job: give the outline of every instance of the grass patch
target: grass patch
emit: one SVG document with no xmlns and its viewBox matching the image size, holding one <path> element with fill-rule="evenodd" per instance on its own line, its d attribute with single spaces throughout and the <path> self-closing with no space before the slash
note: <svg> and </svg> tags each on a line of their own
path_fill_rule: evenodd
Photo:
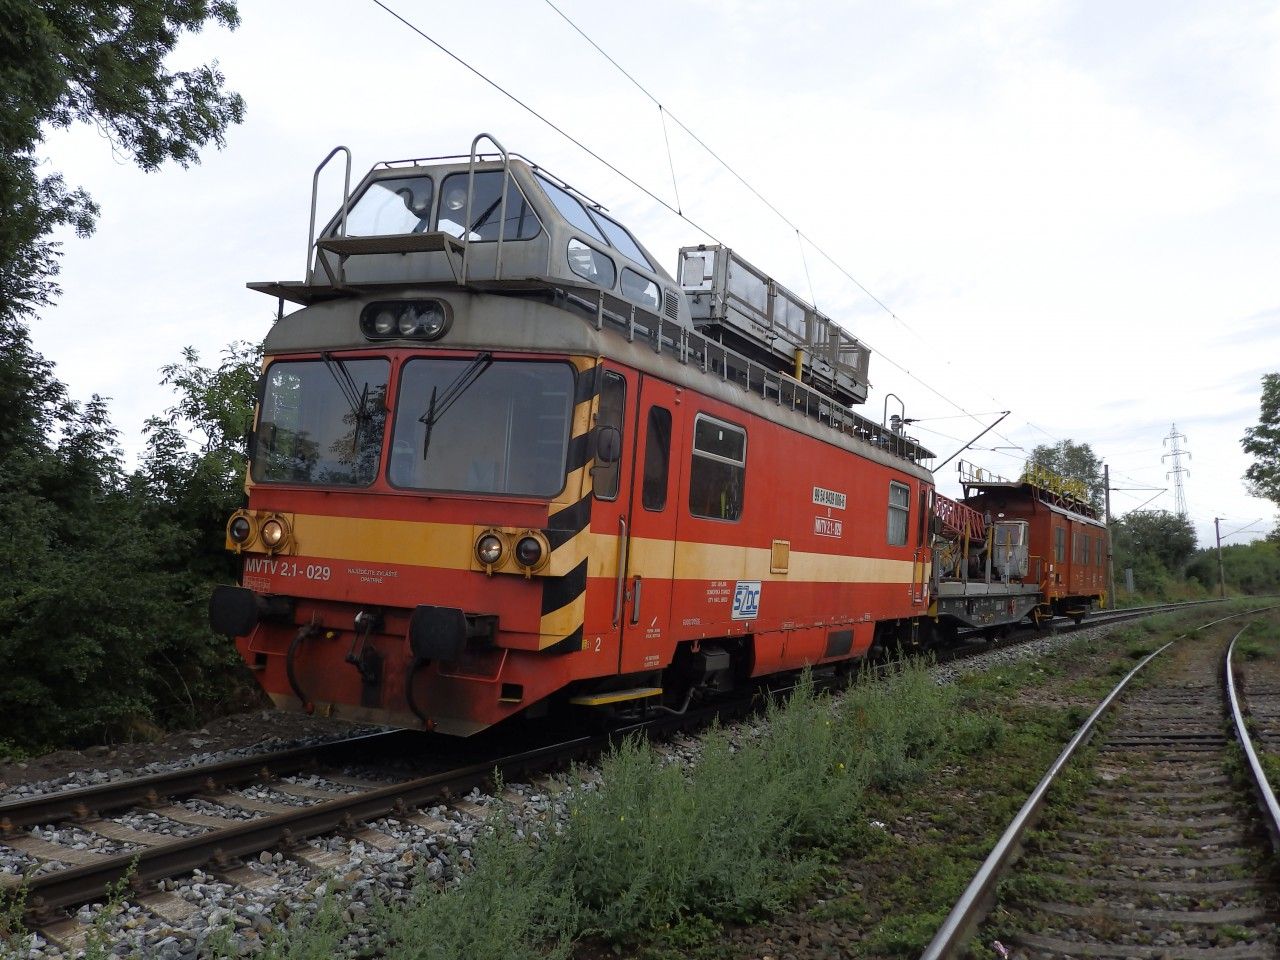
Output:
<svg viewBox="0 0 1280 960">
<path fill-rule="evenodd" d="M 700 761 L 689 770 L 664 763 L 649 746 L 630 742 L 604 761 L 602 789 L 584 797 L 554 852 L 558 871 L 575 890 L 583 912 L 584 930 L 611 943 L 632 943 L 647 932 L 665 929 L 696 915 L 719 923 L 751 921 L 776 911 L 819 881 L 824 860 L 858 838 L 866 790 L 919 783 L 957 732 L 954 690 L 938 686 L 921 664 L 913 662 L 883 681 L 862 681 L 836 702 L 803 683 L 785 705 L 771 705 L 761 735 L 734 743 L 725 731 L 714 730 L 704 737 Z M 963 737 L 970 742 L 990 743 L 990 725 L 966 719 Z"/>
</svg>

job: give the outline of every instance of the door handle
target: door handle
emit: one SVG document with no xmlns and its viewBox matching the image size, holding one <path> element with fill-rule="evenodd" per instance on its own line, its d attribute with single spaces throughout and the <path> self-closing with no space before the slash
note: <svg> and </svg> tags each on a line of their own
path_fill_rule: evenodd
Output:
<svg viewBox="0 0 1280 960">
<path fill-rule="evenodd" d="M 642 589 L 643 580 L 641 576 L 637 575 L 634 579 L 632 595 L 632 612 L 630 620 L 631 625 L 639 624 Z"/>
<path fill-rule="evenodd" d="M 625 583 L 627 548 L 627 523 L 625 517 L 619 517 L 619 523 L 620 531 L 618 545 L 615 605 L 613 619 L 613 626 L 618 626 L 621 622 L 625 593 Z"/>
</svg>

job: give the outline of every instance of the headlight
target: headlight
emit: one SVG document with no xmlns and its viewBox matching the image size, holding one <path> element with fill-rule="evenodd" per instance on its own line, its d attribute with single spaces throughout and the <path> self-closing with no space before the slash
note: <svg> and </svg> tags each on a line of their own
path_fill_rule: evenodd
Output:
<svg viewBox="0 0 1280 960">
<path fill-rule="evenodd" d="M 536 538 L 530 535 L 526 535 L 519 540 L 515 547 L 515 558 L 523 566 L 531 568 L 536 567 L 541 561 L 544 555 L 542 543 Z"/>
<path fill-rule="evenodd" d="M 418 330 L 419 325 L 415 312 L 411 310 L 405 310 L 400 315 L 398 321 L 398 329 L 400 334 L 406 337 L 413 336 Z"/>
<path fill-rule="evenodd" d="M 229 538 L 237 544 L 244 544 L 249 540 L 252 534 L 252 527 L 247 517 L 243 515 L 236 515 L 230 520 L 227 530 Z"/>
<path fill-rule="evenodd" d="M 443 336 L 450 327 L 451 311 L 445 302 L 434 300 L 409 300 L 405 301 L 386 301 L 369 304 L 361 311 L 360 326 L 365 337 L 372 340 L 398 338 L 434 340 Z"/>
<path fill-rule="evenodd" d="M 277 519 L 273 518 L 266 521 L 261 528 L 261 536 L 264 544 L 270 548 L 275 548 L 279 546 L 285 538 L 286 531 L 284 525 Z"/>
<path fill-rule="evenodd" d="M 476 556 L 481 563 L 487 566 L 492 566 L 498 563 L 502 557 L 504 544 L 500 537 L 492 533 L 486 533 L 479 538 L 476 545 Z"/>
<path fill-rule="evenodd" d="M 432 303 L 416 311 L 418 328 L 421 336 L 433 340 L 441 336 L 447 328 L 447 319 L 443 308 L 438 304 Z M 412 307 L 409 312 L 414 312 Z"/>
</svg>

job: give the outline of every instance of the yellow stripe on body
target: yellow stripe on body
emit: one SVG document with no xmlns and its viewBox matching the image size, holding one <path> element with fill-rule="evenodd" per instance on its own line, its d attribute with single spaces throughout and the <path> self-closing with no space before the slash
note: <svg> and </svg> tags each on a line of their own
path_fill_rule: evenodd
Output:
<svg viewBox="0 0 1280 960">
<path fill-rule="evenodd" d="M 582 626 L 584 622 L 586 605 L 586 595 L 584 591 L 570 603 L 542 616 L 539 627 L 540 635 L 544 638 L 553 638 L 541 646 L 546 646 L 555 641 L 564 638 Z"/>
<path fill-rule="evenodd" d="M 791 550 L 789 571 L 785 573 L 770 573 L 772 550 L 767 547 L 747 547 L 686 541 L 647 540 L 635 538 L 630 545 L 633 570 L 640 564 L 651 565 L 650 569 L 660 569 L 663 562 L 669 563 L 670 550 L 675 549 L 675 580 L 731 579 L 788 582 L 845 582 L 903 584 L 912 582 L 913 569 L 918 569 L 913 561 L 807 552 Z"/>
<path fill-rule="evenodd" d="M 671 569 L 673 552 L 675 580 L 743 579 L 786 582 L 910 583 L 920 570 L 915 561 L 791 551 L 789 573 L 770 573 L 771 550 L 767 547 L 750 547 L 635 537 L 629 542 L 630 568 L 634 572 Z M 463 524 L 329 516 L 295 515 L 293 529 L 298 553 L 310 557 L 354 561 L 393 563 L 457 570 L 473 569 L 474 526 Z M 618 536 L 584 530 L 554 552 L 541 576 L 566 574 L 585 558 L 588 562 L 588 577 L 609 577 L 617 574 Z"/>
<path fill-rule="evenodd" d="M 318 558 L 424 566 L 453 570 L 471 569 L 475 537 L 472 525 L 334 516 L 296 515 L 293 528 L 297 553 Z"/>
</svg>

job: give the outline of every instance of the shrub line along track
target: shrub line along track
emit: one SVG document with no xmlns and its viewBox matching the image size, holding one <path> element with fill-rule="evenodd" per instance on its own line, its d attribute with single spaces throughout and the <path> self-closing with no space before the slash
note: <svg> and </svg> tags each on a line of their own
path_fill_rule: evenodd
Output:
<svg viewBox="0 0 1280 960">
<path fill-rule="evenodd" d="M 745 699 L 690 710 L 682 716 L 664 716 L 595 736 L 581 737 L 496 759 L 492 758 L 387 785 L 337 775 L 328 778 L 360 790 L 350 795 L 329 795 L 320 790 L 279 782 L 280 777 L 303 772 L 315 773 L 374 755 L 394 755 L 398 748 L 408 749 L 420 734 L 402 730 L 363 735 L 339 741 L 244 757 L 163 773 L 0 803 L 0 842 L 44 860 L 62 859 L 71 864 L 63 869 L 26 877 L 0 875 L 0 892 L 25 885 L 29 915 L 38 925 L 47 926 L 62 908 L 100 898 L 109 885 L 127 875 L 134 889 L 144 894 L 153 883 L 212 863 L 227 871 L 240 859 L 273 847 L 295 848 L 309 837 L 333 831 L 357 832 L 360 822 L 388 815 L 413 818 L 415 809 L 489 782 L 495 770 L 507 781 L 578 760 L 590 759 L 630 732 L 656 737 L 750 711 L 753 702 Z M 57 844 L 17 834 L 22 829 L 65 821 L 108 838 L 137 846 L 135 853 L 109 854 L 66 849 L 62 858 Z M 178 822 L 206 828 L 208 832 L 188 837 L 175 837 L 122 826 L 102 817 L 134 807 L 160 813 Z M 182 812 L 173 805 L 179 797 L 195 797 L 268 815 L 249 820 L 235 820 Z M 251 783 L 317 802 L 290 808 L 220 792 Z M 1092 617 L 1081 627 L 1061 627 L 1065 632 L 1153 614 L 1169 607 L 1119 610 Z M 949 652 L 948 660 L 981 654 L 986 647 L 971 647 Z M 772 694 L 783 695 L 789 687 L 773 686 Z"/>
<path fill-rule="evenodd" d="M 1130 682 L 1146 665 L 1178 641 L 1173 639 L 1142 659 L 1108 694 L 1071 739 L 1004 832 L 922 955 L 920 960 L 947 960 L 957 956 L 995 903 L 997 885 L 1021 853 L 1021 841 L 1041 813 L 1047 793 L 1080 746 L 1088 741 L 1101 717 Z M 1245 625 L 1233 638 L 1224 658 L 1223 689 L 1239 743 L 1249 759 L 1248 766 L 1262 814 L 1276 846 L 1280 851 L 1280 809 L 1254 753 L 1237 699 L 1230 655 Z M 1060 952 L 1069 949 L 1078 956 L 1188 957 L 1195 956 L 1252 957 L 1260 954 L 1244 949 L 1209 950 L 1197 948 L 1170 949 L 1125 943 L 1117 953 L 1087 941 L 1071 944 L 1028 937 L 1025 945 L 1037 951 Z M 1185 717 L 1175 721 L 1175 731 L 1125 734 L 1118 741 L 1119 749 L 1153 750 L 1162 746 L 1174 751 L 1213 750 L 1217 736 L 1177 729 L 1176 724 L 1188 722 Z M 1129 911 L 1134 915 L 1178 924 L 1177 911 Z M 1202 625 L 1197 632 L 1232 619 L 1278 608 L 1268 607 L 1235 614 Z M 1170 891 L 1194 893 L 1192 885 L 1173 882 L 1163 884 Z M 1085 917 L 1089 908 L 1081 908 L 1078 914 L 1072 912 L 1067 915 Z M 1189 861 L 1188 866 L 1213 864 L 1209 861 Z M 1220 912 L 1225 924 L 1232 918 L 1225 912 Z M 1210 892 L 1214 885 L 1205 883 L 1201 888 Z M 1198 841 L 1188 838 L 1184 845 L 1195 845 Z M 1189 913 L 1184 918 L 1190 923 L 1196 922 Z"/>
</svg>

